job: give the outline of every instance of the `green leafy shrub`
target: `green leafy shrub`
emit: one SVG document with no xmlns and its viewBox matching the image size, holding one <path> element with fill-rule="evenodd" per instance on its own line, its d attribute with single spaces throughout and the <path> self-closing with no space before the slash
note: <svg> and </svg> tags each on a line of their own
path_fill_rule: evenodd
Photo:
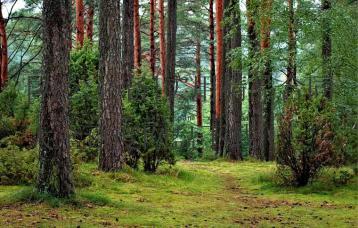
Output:
<svg viewBox="0 0 358 228">
<path fill-rule="evenodd" d="M 133 167 L 137 167 L 140 157 L 143 161 L 145 171 L 154 172 L 160 164 L 161 162 L 165 161 L 170 163 L 174 163 L 174 155 L 172 151 L 172 126 L 169 117 L 169 110 L 166 99 L 161 96 L 161 91 L 156 82 L 151 75 L 148 74 L 149 70 L 143 69 L 141 76 L 135 76 L 132 81 L 132 85 L 124 99 L 124 129 L 125 146 L 127 153 L 127 164 Z"/>
<path fill-rule="evenodd" d="M 347 170 L 340 170 L 337 175 L 336 171 L 332 177 L 332 180 L 335 185 L 338 186 L 346 185 L 354 178 L 354 174 L 353 174 Z"/>
<path fill-rule="evenodd" d="M 0 185 L 25 184 L 35 184 L 38 168 L 37 164 L 38 164 L 37 156 L 38 154 L 36 149 L 31 150 L 21 149 L 16 146 L 8 146 L 8 147 L 0 149 Z"/>
<path fill-rule="evenodd" d="M 294 95 L 286 105 L 284 114 L 281 120 L 279 130 L 280 128 L 277 156 L 279 166 L 284 166 L 289 168 L 292 173 L 293 184 L 297 186 L 304 186 L 315 177 L 321 168 L 330 165 L 339 165 L 340 161 L 339 156 L 341 151 L 342 145 L 340 137 L 335 130 L 336 117 L 334 108 L 325 98 L 319 97 L 311 97 L 307 94 L 298 94 Z M 283 170 L 288 170 L 285 168 L 279 168 L 278 171 Z"/>
</svg>

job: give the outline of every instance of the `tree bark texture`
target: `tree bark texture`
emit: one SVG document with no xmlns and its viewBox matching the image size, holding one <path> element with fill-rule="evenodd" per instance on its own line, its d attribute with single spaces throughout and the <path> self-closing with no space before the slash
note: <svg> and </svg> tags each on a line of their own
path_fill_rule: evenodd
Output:
<svg viewBox="0 0 358 228">
<path fill-rule="evenodd" d="M 229 94 L 227 104 L 227 146 L 226 150 L 231 160 L 242 160 L 241 143 L 241 131 L 242 109 L 242 60 L 240 55 L 237 60 L 236 58 L 234 62 L 238 62 L 234 69 L 229 69 L 231 72 L 229 80 L 229 84 L 228 88 Z M 233 34 L 231 38 L 231 49 L 241 48 L 242 37 L 241 32 L 240 7 L 238 0 L 231 0 L 229 9 L 230 17 L 232 21 L 232 25 L 236 27 Z"/>
<path fill-rule="evenodd" d="M 210 0 L 209 3 L 209 38 L 210 42 L 209 49 L 210 71 L 210 86 L 211 84 L 210 93 L 210 126 L 212 134 L 212 140 L 213 148 L 215 148 L 215 81 L 216 83 L 215 76 L 215 32 L 214 11 L 214 0 Z"/>
<path fill-rule="evenodd" d="M 84 42 L 84 12 L 85 14 L 84 4 L 83 0 L 76 0 L 76 45 L 80 47 L 82 47 Z"/>
<path fill-rule="evenodd" d="M 6 25 L 5 20 L 2 13 L 2 3 L 0 3 L 0 35 L 1 47 L 0 74 L 0 91 L 4 88 L 8 79 L 8 49 L 7 40 Z"/>
<path fill-rule="evenodd" d="M 87 16 L 86 21 L 86 38 L 90 41 L 92 42 L 93 41 L 94 23 L 94 8 L 95 10 L 94 0 L 88 0 Z"/>
<path fill-rule="evenodd" d="M 140 24 L 139 5 L 139 0 L 133 0 L 134 2 L 133 6 L 134 14 L 133 13 L 134 17 L 134 67 L 136 70 L 140 70 L 141 64 L 141 41 Z"/>
<path fill-rule="evenodd" d="M 168 10 L 167 33 L 167 40 L 166 53 L 165 86 L 165 95 L 167 96 L 169 104 L 171 121 L 174 122 L 174 101 L 175 93 L 174 89 L 175 81 L 175 71 L 176 49 L 176 42 L 177 20 L 177 0 L 168 0 Z"/>
<path fill-rule="evenodd" d="M 166 55 L 165 36 L 165 19 L 164 4 L 164 0 L 159 0 L 159 32 L 160 52 L 160 63 L 162 82 L 162 94 L 164 97 L 165 93 L 165 65 Z"/>
<path fill-rule="evenodd" d="M 262 82 L 261 78 L 259 76 L 257 67 L 255 65 L 255 60 L 257 63 L 257 58 L 259 54 L 260 45 L 258 41 L 256 23 L 255 19 L 258 15 L 258 8 L 255 0 L 246 0 L 247 15 L 248 25 L 247 31 L 249 40 L 249 60 L 250 58 L 248 74 L 249 90 L 249 154 L 254 157 L 259 159 L 263 159 L 262 152 L 262 141 L 263 137 L 262 126 L 262 96 L 261 92 Z"/>
<path fill-rule="evenodd" d="M 100 57 L 99 69 L 100 79 L 100 106 L 101 110 L 100 117 L 100 145 L 99 168 L 104 171 L 115 171 L 121 169 L 123 164 L 123 148 L 122 125 L 122 116 L 121 91 L 122 85 L 121 85 L 123 77 L 120 70 L 120 49 L 121 45 L 120 40 L 120 0 L 100 0 L 100 13 L 99 17 L 100 23 L 99 29 L 100 29 L 99 41 Z"/>
<path fill-rule="evenodd" d="M 122 37 L 122 69 L 121 67 L 123 78 L 123 88 L 128 88 L 130 85 L 131 79 L 133 75 L 134 63 L 134 16 L 134 9 L 133 11 L 134 5 L 134 1 L 132 0 L 125 0 L 127 1 L 123 1 L 123 11 L 122 30 L 123 30 Z"/>
<path fill-rule="evenodd" d="M 154 0 L 150 0 L 150 68 L 154 78 L 155 74 L 155 68 L 156 58 L 155 39 L 155 9 L 156 1 Z"/>
<path fill-rule="evenodd" d="M 288 56 L 287 77 L 287 81 L 286 81 L 284 98 L 285 102 L 290 96 L 291 95 L 296 84 L 297 65 L 296 64 L 297 49 L 296 30 L 295 12 L 294 9 L 294 0 L 288 0 L 288 10 L 289 14 L 288 31 Z"/>
<path fill-rule="evenodd" d="M 263 69 L 262 76 L 264 83 L 264 97 L 263 134 L 263 153 L 265 161 L 271 161 L 274 157 L 274 147 L 275 149 L 274 140 L 274 90 L 273 85 L 271 64 L 270 47 L 270 36 L 272 0 L 262 0 L 261 5 L 261 54 L 263 62 Z"/>
<path fill-rule="evenodd" d="M 60 197 L 67 197 L 74 193 L 74 187 L 71 175 L 72 168 L 71 166 L 69 136 L 69 100 L 68 96 L 69 88 L 68 80 L 69 74 L 69 62 L 71 31 L 71 0 L 43 0 L 43 65 L 42 92 L 42 99 L 40 119 L 40 134 L 39 132 L 40 157 L 39 161 L 40 165 L 38 183 L 38 190 L 41 192 L 48 192 Z"/>
<path fill-rule="evenodd" d="M 202 132 L 203 122 L 202 109 L 203 103 L 202 105 L 201 85 L 201 45 L 200 40 L 198 40 L 196 46 L 196 56 L 195 60 L 196 64 L 196 84 L 195 82 L 196 88 L 196 93 L 197 113 L 197 126 L 199 130 L 198 135 L 197 141 L 198 147 L 198 153 L 200 157 L 202 156 L 203 152 L 203 136 Z"/>
</svg>

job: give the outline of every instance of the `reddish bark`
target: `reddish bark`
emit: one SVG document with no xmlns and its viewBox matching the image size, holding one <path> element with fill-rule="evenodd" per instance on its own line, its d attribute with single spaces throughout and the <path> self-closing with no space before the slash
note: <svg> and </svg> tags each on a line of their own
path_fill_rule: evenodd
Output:
<svg viewBox="0 0 358 228">
<path fill-rule="evenodd" d="M 166 56 L 165 39 L 165 26 L 164 7 L 164 0 L 159 0 L 159 28 L 160 48 L 160 64 L 162 80 L 162 94 L 164 97 L 165 93 L 165 60 Z"/>
<path fill-rule="evenodd" d="M 155 55 L 156 57 L 155 50 L 155 38 L 154 34 L 155 30 L 154 31 L 155 25 L 155 7 L 156 1 L 154 0 L 150 0 L 150 66 L 153 76 L 155 76 Z"/>
<path fill-rule="evenodd" d="M 93 41 L 93 37 L 94 19 L 94 4 L 93 0 L 90 0 L 88 4 L 86 26 L 86 38 L 91 41 Z"/>
<path fill-rule="evenodd" d="M 134 6 L 133 4 L 134 14 L 134 66 L 136 70 L 139 70 L 141 66 L 141 44 L 140 25 L 139 6 L 139 0 L 134 0 Z"/>
<path fill-rule="evenodd" d="M 196 90 L 197 98 L 196 96 L 197 110 L 197 127 L 199 128 L 198 139 L 198 152 L 199 156 L 201 156 L 203 152 L 202 145 L 202 140 L 203 136 L 201 131 L 202 125 L 203 127 L 202 109 L 202 105 L 201 86 L 201 46 L 200 41 L 197 41 L 196 50 L 196 60 L 195 58 L 196 64 Z"/>
<path fill-rule="evenodd" d="M 7 37 L 6 32 L 5 21 L 3 17 L 1 3 L 0 6 L 0 30 L 1 50 L 1 63 L 0 81 L 0 89 L 4 87 L 8 79 L 8 56 Z"/>
<path fill-rule="evenodd" d="M 214 12 L 213 8 L 214 0 L 210 0 L 209 5 L 209 28 L 210 32 L 209 36 L 210 44 L 209 48 L 210 68 L 210 81 L 211 85 L 210 104 L 211 109 L 210 112 L 211 116 L 210 117 L 210 124 L 212 132 L 213 139 L 214 139 L 215 113 L 215 43 L 214 45 L 215 40 L 214 33 L 215 33 Z"/>
<path fill-rule="evenodd" d="M 221 85 L 223 70 L 223 30 L 222 26 L 223 14 L 223 1 L 221 0 L 217 0 L 216 3 L 216 17 L 217 47 L 217 51 L 216 56 L 217 54 L 216 65 L 216 96 L 215 101 L 216 117 L 217 121 L 221 116 Z"/>
<path fill-rule="evenodd" d="M 80 46 L 81 47 L 83 46 L 84 38 L 84 5 L 83 0 L 76 0 L 76 44 Z"/>
</svg>

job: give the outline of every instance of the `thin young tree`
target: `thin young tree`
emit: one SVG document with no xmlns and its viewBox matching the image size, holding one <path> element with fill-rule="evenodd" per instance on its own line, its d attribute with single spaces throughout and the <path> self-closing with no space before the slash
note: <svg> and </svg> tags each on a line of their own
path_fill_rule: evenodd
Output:
<svg viewBox="0 0 358 228">
<path fill-rule="evenodd" d="M 296 25 L 295 13 L 294 6 L 294 0 L 288 0 L 288 10 L 289 14 L 288 29 L 288 56 L 287 75 L 287 79 L 285 85 L 285 89 L 284 100 L 287 101 L 287 100 L 290 96 L 291 95 L 296 83 L 297 66 L 296 62 L 297 50 Z"/>
<path fill-rule="evenodd" d="M 159 0 L 158 5 L 159 3 L 159 10 L 158 8 L 159 16 L 159 33 L 160 53 L 160 65 L 162 81 L 162 94 L 164 97 L 165 93 L 165 66 L 166 56 L 165 37 L 165 23 L 164 0 Z"/>
<path fill-rule="evenodd" d="M 83 0 L 76 0 L 76 44 L 80 47 L 82 47 L 84 43 L 84 17 L 85 11 L 84 4 Z"/>
<path fill-rule="evenodd" d="M 71 175 L 70 143 L 69 142 L 69 122 L 68 118 L 69 106 L 69 100 L 68 96 L 69 86 L 68 82 L 69 74 L 69 62 L 71 31 L 71 4 L 70 0 L 43 0 L 43 68 L 42 99 L 40 119 L 40 131 L 39 136 L 40 156 L 39 161 L 40 165 L 38 183 L 38 188 L 39 192 L 48 192 L 60 197 L 67 197 L 74 193 L 74 187 Z"/>
<path fill-rule="evenodd" d="M 86 14 L 86 38 L 90 41 L 92 42 L 93 41 L 94 23 L 94 14 L 95 6 L 94 1 L 96 0 L 87 0 L 88 4 Z"/>
<path fill-rule="evenodd" d="M 329 13 L 331 9 L 331 0 L 322 0 L 321 6 L 322 16 L 322 63 L 323 61 L 322 67 L 323 77 L 324 95 L 327 99 L 331 100 L 333 95 L 333 77 L 332 60 L 331 62 L 332 54 L 332 50 L 331 25 Z"/>
<path fill-rule="evenodd" d="M 264 84 L 264 94 L 263 98 L 264 102 L 263 107 L 264 108 L 263 113 L 263 156 L 266 161 L 273 160 L 274 154 L 274 92 L 272 76 L 270 48 L 271 18 L 272 0 L 262 0 L 261 3 L 261 19 L 260 32 L 261 40 L 260 44 L 261 50 L 261 56 L 263 64 L 262 76 Z"/>
<path fill-rule="evenodd" d="M 7 42 L 6 23 L 2 13 L 2 4 L 3 4 L 0 0 L 0 35 L 1 47 L 0 63 L 0 91 L 4 88 L 8 79 L 8 47 Z"/>
<path fill-rule="evenodd" d="M 156 58 L 155 39 L 155 12 L 156 6 L 155 8 L 156 2 L 155 0 L 150 0 L 150 68 L 153 75 L 154 77 L 155 75 L 155 68 Z"/>
<path fill-rule="evenodd" d="M 177 0 L 171 0 L 168 2 L 167 35 L 166 55 L 165 84 L 165 94 L 168 99 L 170 112 L 170 116 L 171 122 L 174 122 L 174 99 L 175 71 L 176 49 L 176 43 L 177 21 Z"/>
<path fill-rule="evenodd" d="M 126 0 L 128 1 L 123 1 L 123 16 L 122 25 L 122 44 L 123 42 L 122 49 L 122 68 L 121 68 L 123 76 L 123 86 L 124 88 L 128 88 L 130 84 L 133 73 L 134 65 L 134 41 L 133 43 L 134 35 L 134 1 L 132 0 Z"/>
<path fill-rule="evenodd" d="M 122 104 L 121 100 L 122 92 L 122 83 L 123 77 L 120 68 L 121 63 L 120 52 L 121 43 L 120 40 L 120 0 L 100 0 L 99 12 L 99 40 L 100 60 L 99 64 L 100 86 L 100 146 L 99 169 L 105 171 L 115 171 L 121 169 L 123 164 L 123 151 L 122 120 Z"/>
<path fill-rule="evenodd" d="M 197 114 L 197 121 L 198 133 L 197 140 L 198 148 L 197 146 L 198 151 L 198 155 L 201 157 L 203 153 L 203 136 L 202 132 L 203 122 L 202 106 L 203 106 L 202 102 L 201 87 L 201 45 L 200 40 L 196 40 L 196 53 L 195 57 L 196 69 L 196 77 L 195 84 L 196 94 Z"/>
<path fill-rule="evenodd" d="M 224 48 L 222 23 L 223 19 L 224 7 L 223 0 L 217 0 L 216 3 L 216 34 L 217 38 L 216 55 L 216 81 L 215 86 L 216 84 L 215 103 L 215 117 L 216 127 L 215 131 L 216 137 L 215 142 L 216 140 L 215 146 L 216 152 L 219 153 L 220 143 L 220 122 L 222 114 L 221 105 L 222 100 L 221 93 L 221 89 L 222 77 L 224 70 L 223 71 L 224 57 L 223 48 Z"/>
<path fill-rule="evenodd" d="M 133 13 L 134 21 L 134 66 L 136 70 L 140 70 L 141 64 L 141 41 L 140 24 L 139 5 L 139 0 L 133 0 L 133 7 L 134 15 Z"/>
<path fill-rule="evenodd" d="M 211 84 L 210 93 L 210 125 L 212 133 L 212 137 L 213 147 L 214 149 L 215 143 L 215 80 L 215 32 L 214 11 L 214 0 L 209 0 L 209 39 L 210 43 L 209 48 L 210 73 L 210 86 Z"/>
</svg>

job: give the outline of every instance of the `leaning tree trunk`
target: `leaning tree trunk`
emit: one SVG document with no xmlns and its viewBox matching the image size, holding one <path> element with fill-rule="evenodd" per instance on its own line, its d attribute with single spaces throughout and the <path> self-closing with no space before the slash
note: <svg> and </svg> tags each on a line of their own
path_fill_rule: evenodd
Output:
<svg viewBox="0 0 358 228">
<path fill-rule="evenodd" d="M 330 21 L 329 16 L 328 14 L 331 8 L 331 0 L 322 0 L 322 4 L 321 7 L 323 16 L 322 23 L 322 28 L 323 32 L 322 39 L 322 54 L 323 66 L 322 71 L 323 73 L 324 95 L 327 99 L 331 100 L 333 95 L 333 74 L 331 58 L 332 58 L 332 50 L 331 29 L 331 25 Z"/>
<path fill-rule="evenodd" d="M 123 1 L 123 17 L 126 20 L 122 20 L 123 31 L 122 36 L 122 69 L 121 67 L 123 78 L 123 87 L 127 89 L 130 85 L 131 79 L 133 74 L 134 64 L 134 41 L 133 43 L 134 35 L 134 9 L 133 0 L 129 0 L 127 1 Z"/>
<path fill-rule="evenodd" d="M 229 97 L 227 103 L 227 152 L 231 160 L 242 160 L 241 145 L 241 131 L 242 109 L 242 69 L 241 56 L 235 56 L 239 65 L 234 65 L 234 69 L 229 69 L 231 72 L 231 76 L 229 80 Z M 231 16 L 232 20 L 232 25 L 236 27 L 235 32 L 231 40 L 231 49 L 241 48 L 242 37 L 241 32 L 240 8 L 238 0 L 231 0 L 230 5 L 229 12 Z"/>
<path fill-rule="evenodd" d="M 246 0 L 247 15 L 248 25 L 247 31 L 249 40 L 249 59 L 250 59 L 248 68 L 249 94 L 249 154 L 254 157 L 259 159 L 263 159 L 262 152 L 262 132 L 262 108 L 261 89 L 262 83 L 260 78 L 258 74 L 258 70 L 255 61 L 258 55 L 260 46 L 258 41 L 256 29 L 256 24 L 255 19 L 258 15 L 257 11 L 258 11 L 256 2 L 253 0 Z"/>
<path fill-rule="evenodd" d="M 2 3 L 0 3 L 0 30 L 1 50 L 1 55 L 0 60 L 1 58 L 0 65 L 0 91 L 4 88 L 8 79 L 8 47 L 7 42 L 6 25 L 5 20 L 2 13 Z"/>
<path fill-rule="evenodd" d="M 38 190 L 41 192 L 48 192 L 56 195 L 60 197 L 67 197 L 74 193 L 74 186 L 71 177 L 72 166 L 71 166 L 69 136 L 69 122 L 68 118 L 69 106 L 69 100 L 68 96 L 69 86 L 68 82 L 69 74 L 69 62 L 71 31 L 71 4 L 70 0 L 43 0 L 43 65 L 42 102 L 41 109 L 39 142 L 40 148 L 40 166 L 38 184 Z"/>
<path fill-rule="evenodd" d="M 133 0 L 134 20 L 134 68 L 139 72 L 140 72 L 141 64 L 141 41 L 140 24 L 139 5 L 139 0 Z"/>
<path fill-rule="evenodd" d="M 165 93 L 165 62 L 166 58 L 165 35 L 165 29 L 164 4 L 164 0 L 159 0 L 159 33 L 160 53 L 160 63 L 162 82 L 162 94 L 164 97 Z"/>
<path fill-rule="evenodd" d="M 150 66 L 153 77 L 155 76 L 155 65 L 156 61 L 155 44 L 155 6 L 155 0 L 150 0 Z"/>
<path fill-rule="evenodd" d="M 165 86 L 165 94 L 168 99 L 170 111 L 170 117 L 172 124 L 174 121 L 174 98 L 175 94 L 174 90 L 175 80 L 175 71 L 176 49 L 176 42 L 177 20 L 177 0 L 170 0 L 168 3 L 168 15 L 167 40 L 166 53 Z"/>
<path fill-rule="evenodd" d="M 261 53 L 263 61 L 264 66 L 263 67 L 262 77 L 264 81 L 264 108 L 263 131 L 263 154 L 266 161 L 273 160 L 274 156 L 274 95 L 274 91 L 272 77 L 271 61 L 270 48 L 270 32 L 271 20 L 272 0 L 263 0 L 261 4 Z"/>
<path fill-rule="evenodd" d="M 217 38 L 216 65 L 216 81 L 215 86 L 216 84 L 215 103 L 215 116 L 216 128 L 215 132 L 216 136 L 215 142 L 216 140 L 215 147 L 216 153 L 219 154 L 220 142 L 220 124 L 222 116 L 221 104 L 222 100 L 221 101 L 222 76 L 224 72 L 223 67 L 224 63 L 223 48 L 224 50 L 223 33 L 222 23 L 223 19 L 223 9 L 224 5 L 223 4 L 223 0 L 217 0 L 216 3 L 216 34 Z"/>
<path fill-rule="evenodd" d="M 199 131 L 198 134 L 197 138 L 198 150 L 198 155 L 201 157 L 203 153 L 203 138 L 202 129 L 203 125 L 202 106 L 201 83 L 201 45 L 200 40 L 198 40 L 196 46 L 196 56 L 195 60 L 196 64 L 196 78 L 195 82 L 196 90 L 196 94 L 197 114 L 197 126 Z"/>
<path fill-rule="evenodd" d="M 76 0 L 76 44 L 80 47 L 82 47 L 84 42 L 84 12 L 85 12 L 84 8 L 84 4 L 83 0 Z"/>
<path fill-rule="evenodd" d="M 86 38 L 91 42 L 93 41 L 93 37 L 94 21 L 94 11 L 95 7 L 94 4 L 94 0 L 88 0 L 87 16 L 86 21 Z"/>
<path fill-rule="evenodd" d="M 120 70 L 120 45 L 120 0 L 100 0 L 100 12 L 99 19 L 100 23 L 99 27 L 100 31 L 99 39 L 100 59 L 99 67 L 100 81 L 100 105 L 101 109 L 100 118 L 100 145 L 99 168 L 104 171 L 115 171 L 121 169 L 123 164 L 123 153 L 122 120 L 121 85 L 123 76 Z"/>
<path fill-rule="evenodd" d="M 212 142 L 213 150 L 215 147 L 215 36 L 214 11 L 213 7 L 214 3 L 214 0 L 210 0 L 209 3 L 209 38 L 210 42 L 209 46 L 210 66 L 210 86 L 211 84 L 210 93 L 210 127 L 212 134 Z"/>
</svg>

